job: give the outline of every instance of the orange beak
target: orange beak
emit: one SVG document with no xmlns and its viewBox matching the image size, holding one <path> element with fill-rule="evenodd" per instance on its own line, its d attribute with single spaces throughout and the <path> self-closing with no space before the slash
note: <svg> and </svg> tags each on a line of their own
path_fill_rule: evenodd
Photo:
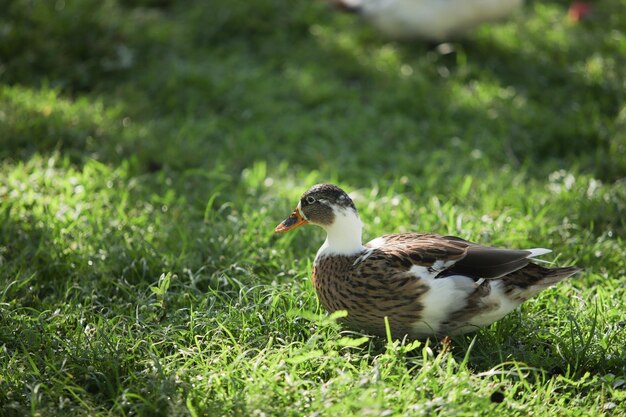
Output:
<svg viewBox="0 0 626 417">
<path fill-rule="evenodd" d="M 288 218 L 283 221 L 283 222 L 276 226 L 275 232 L 285 232 L 287 231 L 308 223 L 306 219 L 303 218 L 298 208 L 296 208 Z"/>
</svg>

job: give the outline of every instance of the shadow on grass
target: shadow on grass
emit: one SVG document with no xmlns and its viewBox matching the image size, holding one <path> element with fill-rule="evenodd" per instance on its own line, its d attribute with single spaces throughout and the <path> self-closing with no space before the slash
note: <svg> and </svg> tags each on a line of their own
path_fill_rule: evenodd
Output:
<svg viewBox="0 0 626 417">
<path fill-rule="evenodd" d="M 381 175 L 426 175 L 424 168 L 433 157 L 447 158 L 471 173 L 496 165 L 544 167 L 548 169 L 527 169 L 528 175 L 542 177 L 558 167 L 579 166 L 601 179 L 614 179 L 624 175 L 623 160 L 615 153 L 611 126 L 619 111 L 619 100 L 610 85 L 594 84 L 567 68 L 583 65 L 593 49 L 580 53 L 578 46 L 586 40 L 586 31 L 574 27 L 558 45 L 529 29 L 512 37 L 513 46 L 506 46 L 492 38 L 458 46 L 458 55 L 441 53 L 418 44 L 393 44 L 371 38 L 369 32 L 342 33 L 324 25 L 329 13 L 320 6 L 299 5 L 281 17 L 275 13 L 285 2 L 268 0 L 257 5 L 259 16 L 251 16 L 248 5 L 238 2 L 223 10 L 219 4 L 195 4 L 184 9 L 172 4 L 165 14 L 151 14 L 143 32 L 125 32 L 123 26 L 102 23 L 99 30 L 109 38 L 124 35 L 144 61 L 123 69 L 124 78 L 121 88 L 110 91 L 94 82 L 90 84 L 91 92 L 75 104 L 86 108 L 86 114 L 58 116 L 55 103 L 34 112 L 20 107 L 15 111 L 27 115 L 33 126 L 16 124 L 5 149 L 19 159 L 54 148 L 71 154 L 74 161 L 92 157 L 113 164 L 123 159 L 137 159 L 140 171 L 149 172 L 169 166 L 179 171 L 189 167 L 208 168 L 218 159 L 229 161 L 230 172 L 237 173 L 258 159 L 265 159 L 271 165 L 287 159 L 295 170 L 341 168 L 344 175 L 363 186 Z M 38 85 L 36 77 L 21 75 L 9 64 L 8 79 Z M 107 116 L 105 123 L 90 118 L 95 105 L 100 118 Z M 488 162 L 467 158 L 476 149 Z M 140 19 L 141 14 L 130 9 L 128 23 Z M 167 43 L 157 44 L 156 38 L 174 34 Z M 168 27 L 159 32 L 152 28 L 160 23 Z M 55 13 L 46 9 L 46 13 L 72 14 L 72 9 Z M 581 100 L 598 102 L 588 108 Z M 113 6 L 118 16 L 125 8 Z M 37 43 L 27 49 L 36 54 Z M 524 42 L 534 45 L 532 49 L 524 48 Z M 483 89 L 494 89 L 485 96 Z M 77 52 L 76 62 L 84 58 Z"/>
</svg>

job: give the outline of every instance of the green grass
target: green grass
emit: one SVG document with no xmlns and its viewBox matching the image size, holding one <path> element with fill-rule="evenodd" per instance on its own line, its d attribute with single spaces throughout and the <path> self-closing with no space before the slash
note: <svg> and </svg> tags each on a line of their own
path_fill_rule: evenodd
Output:
<svg viewBox="0 0 626 417">
<path fill-rule="evenodd" d="M 626 415 L 626 102 L 626 1 L 612 0 L 597 3 L 592 19 L 575 25 L 566 19 L 567 1 L 529 2 L 519 16 L 504 25 L 480 28 L 467 42 L 451 44 L 452 54 L 421 44 L 386 41 L 351 17 L 334 13 L 322 2 L 274 0 L 244 1 L 94 0 L 47 2 L 9 0 L 0 17 L 0 416 L 99 415 L 281 416 L 318 415 Z M 306 228 L 278 237 L 272 228 L 288 215 L 302 192 L 316 182 L 334 182 L 351 192 L 366 224 L 365 239 L 389 232 L 419 230 L 451 234 L 494 245 L 553 248 L 556 265 L 580 265 L 586 271 L 546 292 L 497 323 L 471 336 L 456 338 L 450 352 L 433 343 L 383 340 L 344 330 L 320 308 L 309 280 L 312 259 L 323 238 L 321 230 Z"/>
</svg>

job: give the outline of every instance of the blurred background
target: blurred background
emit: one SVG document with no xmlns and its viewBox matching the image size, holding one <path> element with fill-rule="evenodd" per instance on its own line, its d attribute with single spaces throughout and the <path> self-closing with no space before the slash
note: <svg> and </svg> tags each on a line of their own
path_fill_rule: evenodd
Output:
<svg viewBox="0 0 626 417">
<path fill-rule="evenodd" d="M 443 171 L 462 168 L 479 172 L 488 167 L 523 167 L 530 175 L 545 175 L 558 168 L 577 168 L 602 180 L 613 181 L 623 177 L 626 170 L 624 143 L 624 2 L 600 1 L 585 18 L 577 22 L 568 17 L 569 1 L 530 1 L 502 24 L 482 26 L 463 41 L 439 47 L 419 41 L 392 42 L 353 15 L 339 13 L 323 1 L 261 0 L 253 4 L 243 1 L 180 2 L 169 0 L 50 1 L 6 0 L 0 18 L 0 81 L 2 85 L 2 157 L 17 160 L 56 150 L 77 160 L 93 158 L 106 163 L 132 159 L 139 170 L 203 168 L 210 170 L 221 163 L 229 173 L 236 173 L 260 160 L 274 165 L 286 161 L 293 170 L 312 169 L 338 173 L 359 185 L 370 184 L 368 177 L 422 175 L 431 167 Z"/>
</svg>

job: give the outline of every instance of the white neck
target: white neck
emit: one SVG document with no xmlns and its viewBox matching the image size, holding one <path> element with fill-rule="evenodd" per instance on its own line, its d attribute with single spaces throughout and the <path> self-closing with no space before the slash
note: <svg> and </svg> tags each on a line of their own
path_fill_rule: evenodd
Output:
<svg viewBox="0 0 626 417">
<path fill-rule="evenodd" d="M 352 255 L 360 252 L 364 250 L 361 239 L 363 225 L 357 213 L 353 209 L 347 208 L 345 209 L 335 210 L 335 218 L 333 223 L 328 226 L 321 226 L 327 231 L 327 236 L 326 240 L 318 252 L 316 259 L 322 255 Z"/>
</svg>

